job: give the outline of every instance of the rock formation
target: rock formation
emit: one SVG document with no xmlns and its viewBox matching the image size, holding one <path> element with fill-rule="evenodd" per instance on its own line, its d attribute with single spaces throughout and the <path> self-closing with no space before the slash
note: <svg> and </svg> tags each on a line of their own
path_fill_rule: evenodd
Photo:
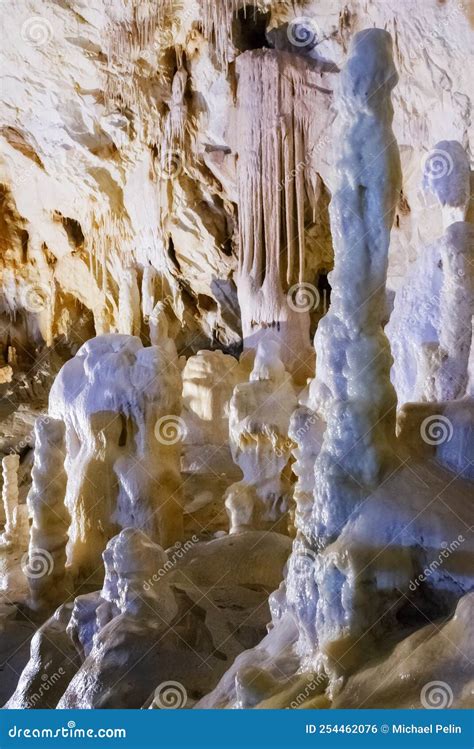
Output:
<svg viewBox="0 0 474 749">
<path fill-rule="evenodd" d="M 405 283 L 396 298 L 394 310 L 386 329 L 389 337 L 394 357 L 392 378 L 400 404 L 408 402 L 453 400 L 465 395 L 468 375 L 467 370 L 472 335 L 473 295 L 472 244 L 473 226 L 465 221 L 470 192 L 469 182 L 470 178 L 469 164 L 464 150 L 458 142 L 444 141 L 439 143 L 428 153 L 424 163 L 423 187 L 427 194 L 435 196 L 440 205 L 444 234 L 427 247 L 423 248 Z"/>
<path fill-rule="evenodd" d="M 108 541 L 118 529 L 131 526 L 145 529 L 151 536 L 167 546 L 182 536 L 182 510 L 180 498 L 179 452 L 183 428 L 181 417 L 181 376 L 177 363 L 169 359 L 169 348 L 157 346 L 144 348 L 137 337 L 110 335 L 96 338 L 84 344 L 73 359 L 64 365 L 53 386 L 50 397 L 50 414 L 66 424 L 66 459 L 67 487 L 65 503 L 71 517 L 67 555 L 67 563 L 73 574 L 89 575 L 101 569 L 100 557 Z"/>
<path fill-rule="evenodd" d="M 19 456 L 15 454 L 3 457 L 2 464 L 3 481 L 2 494 L 3 516 L 4 530 L 0 540 L 3 545 L 14 542 L 15 531 L 19 530 L 17 526 L 18 522 L 18 480 Z"/>
<path fill-rule="evenodd" d="M 288 437 L 288 429 L 291 414 L 296 405 L 296 396 L 291 380 L 279 356 L 279 346 L 275 340 L 266 340 L 259 343 L 249 383 L 241 383 L 236 386 L 230 403 L 229 436 L 233 458 L 242 470 L 244 480 L 231 486 L 227 489 L 225 502 L 229 517 L 231 533 L 250 529 L 279 527 L 281 531 L 288 523 L 287 513 L 289 509 L 291 489 L 288 473 L 288 466 L 292 444 Z"/>
<path fill-rule="evenodd" d="M 472 328 L 471 72 L 473 23 L 466 2 L 405 0 L 317 2 L 174 0 L 26 0 L 0 3 L 4 28 L 0 125 L 0 451 L 3 467 L 0 519 L 0 704 L 20 709 L 438 707 L 472 707 L 471 642 L 473 593 L 474 363 Z"/>
<path fill-rule="evenodd" d="M 69 596 L 66 584 L 66 549 L 70 517 L 65 505 L 67 478 L 64 467 L 65 455 L 65 427 L 64 422 L 47 417 L 38 419 L 35 425 L 35 458 L 32 473 L 32 486 L 27 498 L 28 509 L 32 519 L 28 557 L 26 569 L 31 595 L 31 604 L 33 608 L 39 608 L 54 604 L 58 604 Z"/>
</svg>

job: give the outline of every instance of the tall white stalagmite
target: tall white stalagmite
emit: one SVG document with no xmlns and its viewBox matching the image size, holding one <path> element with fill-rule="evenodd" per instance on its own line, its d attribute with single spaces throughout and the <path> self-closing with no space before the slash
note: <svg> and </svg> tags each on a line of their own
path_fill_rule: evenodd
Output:
<svg viewBox="0 0 474 749">
<path fill-rule="evenodd" d="M 429 245 L 421 247 L 418 257 L 408 271 L 406 280 L 396 295 L 393 311 L 386 329 L 393 353 L 392 381 L 397 392 L 399 407 L 405 403 L 421 401 L 442 402 L 462 397 L 466 392 L 469 352 L 471 345 L 471 319 L 473 312 L 473 297 L 474 269 L 471 261 L 473 225 L 466 220 L 470 194 L 470 168 L 468 155 L 460 143 L 455 141 L 441 141 L 426 155 L 423 164 L 423 190 L 435 196 L 440 204 L 444 233 Z"/>
<path fill-rule="evenodd" d="M 435 394 L 437 400 L 451 400 L 465 396 L 468 382 L 468 366 L 470 350 L 472 345 L 472 316 L 474 312 L 474 277 L 472 261 L 472 251 L 474 235 L 474 226 L 466 222 L 457 222 L 449 226 L 441 241 L 440 247 L 443 270 L 443 283 L 440 295 L 439 365 L 435 377 Z"/>
<path fill-rule="evenodd" d="M 3 478 L 2 499 L 4 514 L 4 520 L 5 524 L 3 538 L 3 542 L 11 542 L 15 531 L 19 492 L 18 491 L 18 482 L 19 456 L 15 454 L 5 456 L 2 460 L 2 474 Z"/>
<path fill-rule="evenodd" d="M 240 55 L 237 62 L 238 84 L 238 168 L 240 255 L 237 283 L 245 348 L 255 348 L 262 337 L 271 336 L 279 341 L 282 359 L 293 374 L 299 370 L 300 380 L 311 375 L 313 367 L 313 353 L 309 339 L 310 310 L 317 302 L 315 289 L 305 285 L 305 222 L 316 194 L 316 173 L 311 179 L 310 160 L 310 132 L 317 108 L 319 93 L 312 76 L 316 77 L 303 59 L 276 50 L 256 50 Z"/>
<path fill-rule="evenodd" d="M 35 608 L 40 608 L 49 604 L 57 604 L 66 597 L 65 580 L 66 548 L 70 515 L 65 505 L 67 478 L 64 466 L 65 454 L 65 425 L 62 421 L 47 417 L 37 419 L 35 426 L 35 456 L 32 474 L 32 485 L 27 500 L 28 508 L 33 520 L 31 530 L 28 563 L 24 571 L 28 578 L 31 596 L 30 604 Z"/>
<path fill-rule="evenodd" d="M 320 323 L 316 334 L 317 376 L 310 388 L 310 404 L 327 422 L 321 450 L 315 464 L 314 502 L 312 510 L 298 513 L 299 531 L 291 558 L 287 586 L 288 600 L 300 623 L 300 642 L 302 654 L 310 659 L 317 646 L 340 636 L 344 607 L 335 604 L 345 580 L 342 571 L 327 565 L 321 551 L 338 536 L 354 508 L 375 489 L 390 462 L 391 442 L 395 435 L 395 416 L 396 398 L 389 376 L 391 361 L 390 349 L 382 328 L 390 231 L 400 190 L 400 160 L 391 125 L 393 114 L 390 94 L 398 79 L 392 58 L 391 36 L 383 30 L 369 29 L 354 36 L 347 62 L 340 76 L 338 96 L 340 136 L 337 140 L 340 155 L 336 165 L 337 183 L 330 208 L 331 224 L 335 253 L 335 268 L 330 277 L 332 292 L 330 310 Z"/>
</svg>

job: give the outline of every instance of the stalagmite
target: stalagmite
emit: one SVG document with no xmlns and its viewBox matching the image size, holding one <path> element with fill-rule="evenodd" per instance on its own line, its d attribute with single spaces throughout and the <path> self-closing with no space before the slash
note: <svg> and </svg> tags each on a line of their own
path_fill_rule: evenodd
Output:
<svg viewBox="0 0 474 749">
<path fill-rule="evenodd" d="M 238 121 L 239 125 L 238 166 L 240 249 L 237 284 L 245 348 L 255 349 L 262 337 L 270 337 L 279 341 L 282 360 L 301 383 L 312 373 L 314 353 L 311 349 L 309 335 L 310 311 L 318 305 L 318 290 L 310 284 L 305 265 L 305 225 L 315 208 L 311 201 L 316 200 L 316 176 L 310 169 L 310 136 L 321 95 L 316 84 L 316 76 L 302 59 L 275 50 L 257 50 L 240 55 L 237 62 L 238 84 Z"/>
<path fill-rule="evenodd" d="M 119 299 L 118 330 L 119 334 L 132 335 L 139 335 L 141 318 L 140 311 L 140 295 L 137 280 L 137 275 L 135 270 L 131 269 L 124 269 L 121 274 L 120 280 Z"/>
<path fill-rule="evenodd" d="M 297 403 L 294 387 L 279 356 L 278 343 L 267 339 L 259 344 L 249 382 L 238 384 L 235 388 L 230 404 L 229 429 L 230 442 L 233 458 L 243 472 L 243 480 L 230 486 L 226 493 L 225 502 L 229 517 L 231 533 L 252 528 L 278 528 L 283 531 L 288 525 L 288 513 L 291 490 L 288 473 L 288 464 L 291 452 L 292 442 L 288 438 L 288 428 L 291 414 Z"/>
<path fill-rule="evenodd" d="M 332 292 L 330 309 L 319 325 L 315 339 L 317 355 L 317 375 L 310 388 L 310 402 L 327 422 L 321 450 L 315 462 L 314 503 L 312 510 L 301 515 L 287 581 L 288 600 L 300 623 L 300 650 L 308 659 L 330 640 L 341 636 L 339 629 L 346 625 L 327 609 L 333 595 L 337 597 L 345 578 L 336 567 L 325 564 L 320 552 L 338 536 L 353 511 L 375 488 L 390 465 L 392 444 L 395 437 L 395 394 L 389 378 L 391 360 L 389 346 L 381 328 L 384 312 L 384 295 L 390 230 L 400 189 L 400 161 L 391 125 L 393 114 L 390 96 L 398 76 L 392 62 L 391 39 L 387 32 L 371 28 L 354 36 L 347 63 L 341 73 L 338 102 L 341 137 L 337 167 L 338 183 L 330 207 L 331 225 L 335 250 L 335 269 L 330 275 Z"/>
<path fill-rule="evenodd" d="M 183 372 L 183 399 L 184 409 L 183 414 L 187 427 L 187 444 L 227 446 L 229 438 L 229 405 L 235 385 L 245 380 L 245 367 L 235 358 L 220 351 L 207 351 L 203 350 L 187 359 Z"/>
<path fill-rule="evenodd" d="M 4 475 L 0 517 L 0 709 L 291 709 L 431 707 L 425 695 L 432 685 L 455 710 L 473 705 L 474 616 L 474 504 L 471 500 L 474 475 L 474 295 L 470 48 L 474 32 L 465 0 L 378 2 L 259 0 L 38 0 L 0 2 L 4 24 L 0 110 L 0 453 Z"/>
<path fill-rule="evenodd" d="M 436 401 L 453 400 L 465 395 L 468 381 L 468 369 L 469 355 L 472 344 L 472 317 L 474 313 L 474 266 L 472 260 L 472 250 L 474 242 L 474 226 L 465 222 L 458 222 L 449 226 L 442 240 L 440 251 L 443 270 L 443 283 L 440 294 L 440 310 L 438 367 L 434 377 L 434 388 Z"/>
<path fill-rule="evenodd" d="M 173 342 L 165 338 L 160 345 L 144 348 L 139 338 L 120 335 L 109 335 L 95 338 L 83 345 L 74 358 L 63 367 L 51 390 L 49 412 L 53 417 L 64 420 L 66 427 L 66 462 L 67 481 L 66 505 L 71 516 L 68 550 L 68 561 L 72 574 L 100 574 L 102 553 L 109 539 L 121 528 L 130 526 L 144 528 L 150 536 L 167 546 L 181 537 L 182 527 L 179 463 L 180 443 L 185 432 L 181 416 L 181 378 L 179 369 L 173 361 L 175 350 Z"/>
<path fill-rule="evenodd" d="M 434 195 L 442 210 L 443 235 L 421 250 L 419 256 L 409 269 L 405 281 L 395 297 L 394 309 L 386 329 L 394 357 L 391 375 L 400 406 L 407 402 L 426 401 L 441 402 L 461 397 L 466 393 L 468 359 L 471 346 L 471 318 L 474 310 L 473 305 L 474 272 L 471 259 L 473 226 L 465 220 L 469 201 L 470 189 L 469 184 L 470 174 L 468 157 L 461 144 L 455 141 L 441 141 L 424 158 L 423 187 L 426 195 Z"/>
<path fill-rule="evenodd" d="M 4 529 L 3 533 L 0 537 L 0 544 L 5 545 L 14 543 L 18 522 L 18 480 L 19 458 L 18 454 L 6 455 L 2 460 L 2 474 L 3 480 L 2 499 L 4 514 Z"/>
<path fill-rule="evenodd" d="M 70 516 L 65 505 L 67 478 L 64 466 L 65 454 L 65 426 L 63 422 L 49 417 L 37 419 L 35 426 L 35 457 L 32 472 L 32 486 L 27 499 L 28 508 L 32 519 L 28 557 L 25 573 L 28 579 L 31 597 L 30 604 L 33 608 L 41 608 L 56 604 L 68 597 L 65 566 Z"/>
</svg>

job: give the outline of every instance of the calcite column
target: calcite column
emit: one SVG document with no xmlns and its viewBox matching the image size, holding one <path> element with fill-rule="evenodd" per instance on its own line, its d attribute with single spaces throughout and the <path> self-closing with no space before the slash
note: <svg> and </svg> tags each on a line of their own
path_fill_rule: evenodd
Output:
<svg viewBox="0 0 474 749">
<path fill-rule="evenodd" d="M 349 600 L 342 601 L 342 588 L 345 583 L 344 571 L 327 565 L 322 552 L 340 533 L 350 514 L 379 483 L 390 462 L 392 441 L 395 436 L 396 397 L 389 376 L 391 361 L 390 349 L 382 328 L 390 231 L 399 194 L 401 177 L 399 155 L 391 125 L 393 114 L 390 94 L 398 79 L 392 58 L 391 36 L 383 30 L 371 29 L 358 33 L 353 39 L 347 62 L 340 75 L 338 95 L 339 122 L 338 157 L 336 166 L 337 182 L 330 209 L 331 226 L 335 251 L 335 269 L 330 275 L 332 292 L 330 309 L 319 325 L 315 339 L 317 358 L 317 376 L 311 385 L 310 402 L 327 423 L 322 446 L 315 465 L 314 498 L 313 510 L 300 512 L 298 533 L 290 563 L 287 585 L 288 600 L 299 621 L 301 653 L 310 659 L 318 641 L 321 649 L 340 636 L 342 628 L 350 626 L 351 612 L 345 610 Z"/>
<path fill-rule="evenodd" d="M 18 503 L 18 482 L 19 456 L 15 454 L 5 456 L 2 460 L 2 474 L 3 480 L 2 497 L 2 501 L 4 513 L 4 525 L 3 542 L 9 542 L 13 541 L 16 523 L 16 518 Z"/>
<path fill-rule="evenodd" d="M 67 478 L 64 466 L 65 454 L 65 424 L 60 420 L 47 417 L 38 419 L 35 424 L 35 453 L 32 474 L 32 485 L 27 500 L 29 513 L 32 518 L 28 561 L 24 568 L 29 584 L 31 596 L 30 604 L 35 608 L 41 608 L 61 602 L 66 597 L 65 582 L 66 549 L 70 516 L 65 504 Z"/>
</svg>

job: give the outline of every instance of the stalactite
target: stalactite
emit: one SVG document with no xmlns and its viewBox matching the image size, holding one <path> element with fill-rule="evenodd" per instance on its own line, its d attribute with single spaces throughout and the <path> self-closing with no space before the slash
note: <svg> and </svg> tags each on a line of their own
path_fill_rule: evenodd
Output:
<svg viewBox="0 0 474 749">
<path fill-rule="evenodd" d="M 144 115 L 151 107 L 151 100 L 148 96 L 146 79 L 141 80 L 136 68 L 137 59 L 142 55 L 148 55 L 148 59 L 152 59 L 151 55 L 156 54 L 170 42 L 170 33 L 166 33 L 169 15 L 173 9 L 173 0 L 126 0 L 127 18 L 110 24 L 106 34 L 108 63 L 104 96 L 107 106 L 113 107 L 120 102 Z"/>
<path fill-rule="evenodd" d="M 226 68 L 229 62 L 229 44 L 232 39 L 232 25 L 234 17 L 240 8 L 245 8 L 247 4 L 244 0 L 201 0 L 203 35 L 213 44 L 218 64 L 223 68 Z"/>
</svg>

